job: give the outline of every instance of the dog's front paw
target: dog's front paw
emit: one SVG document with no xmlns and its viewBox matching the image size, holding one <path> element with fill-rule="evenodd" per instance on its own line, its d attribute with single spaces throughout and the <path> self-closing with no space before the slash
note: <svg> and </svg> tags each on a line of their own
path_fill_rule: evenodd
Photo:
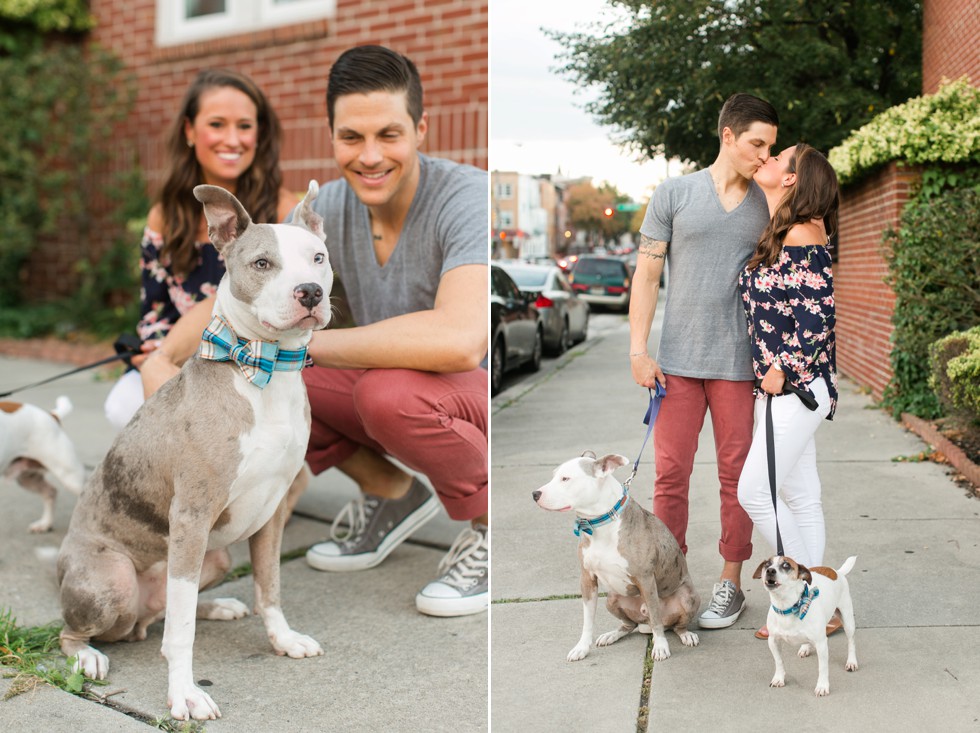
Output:
<svg viewBox="0 0 980 733">
<path fill-rule="evenodd" d="M 192 718 L 196 720 L 213 720 L 221 717 L 220 710 L 209 695 L 191 683 L 185 687 L 182 686 L 168 694 L 168 705 L 173 718 L 179 720 L 188 720 Z"/>
<path fill-rule="evenodd" d="M 671 655 L 668 642 L 664 637 L 655 639 L 653 648 L 651 655 L 654 661 L 663 661 L 669 658 Z"/>
<path fill-rule="evenodd" d="M 813 651 L 811 644 L 807 643 L 803 643 L 800 647 L 798 651 L 798 656 L 801 658 L 805 658 L 809 656 Z"/>
<path fill-rule="evenodd" d="M 290 630 L 289 632 L 270 639 L 277 654 L 285 655 L 295 659 L 323 655 L 323 651 L 317 641 L 310 637 Z"/>
<path fill-rule="evenodd" d="M 690 647 L 695 647 L 699 645 L 699 638 L 696 633 L 689 631 L 682 632 L 684 633 L 679 633 L 678 635 L 683 645 Z"/>
<path fill-rule="evenodd" d="M 583 659 L 590 653 L 590 645 L 580 643 L 573 648 L 567 655 L 567 661 L 571 662 Z"/>
<path fill-rule="evenodd" d="M 242 618 L 249 615 L 250 611 L 247 605 L 234 598 L 220 598 L 212 601 L 202 601 L 198 603 L 197 610 L 197 617 L 201 619 L 216 620 L 234 620 Z"/>
<path fill-rule="evenodd" d="M 625 632 L 619 629 L 602 634 L 596 639 L 595 644 L 598 647 L 609 646 L 627 635 L 630 632 Z"/>
<path fill-rule="evenodd" d="M 785 686 L 785 680 L 784 676 L 780 675 L 775 675 L 772 679 L 770 683 L 770 687 L 775 688 L 781 688 Z"/>
<path fill-rule="evenodd" d="M 44 519 L 40 519 L 30 524 L 28 528 L 31 533 L 45 533 L 52 530 L 52 521 Z"/>
<path fill-rule="evenodd" d="M 829 682 L 827 683 L 818 683 L 814 692 L 817 697 L 826 696 L 830 694 Z"/>
<path fill-rule="evenodd" d="M 97 680 L 102 680 L 106 679 L 109 666 L 109 661 L 106 655 L 89 646 L 79 650 L 69 661 L 69 667 L 72 672 L 76 672 L 80 671 L 87 677 Z"/>
<path fill-rule="evenodd" d="M 845 670 L 850 672 L 858 670 L 858 663 L 856 658 L 848 658 L 845 665 Z"/>
</svg>

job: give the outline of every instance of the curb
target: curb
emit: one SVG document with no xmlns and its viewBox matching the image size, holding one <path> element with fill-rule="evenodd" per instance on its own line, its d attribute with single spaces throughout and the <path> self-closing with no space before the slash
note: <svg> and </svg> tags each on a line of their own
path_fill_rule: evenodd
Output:
<svg viewBox="0 0 980 733">
<path fill-rule="evenodd" d="M 968 456 L 961 449 L 946 438 L 928 421 L 908 413 L 902 413 L 901 418 L 903 425 L 916 434 L 924 441 L 943 453 L 950 465 L 958 471 L 973 485 L 974 493 L 980 494 L 980 466 L 972 462 Z"/>
</svg>

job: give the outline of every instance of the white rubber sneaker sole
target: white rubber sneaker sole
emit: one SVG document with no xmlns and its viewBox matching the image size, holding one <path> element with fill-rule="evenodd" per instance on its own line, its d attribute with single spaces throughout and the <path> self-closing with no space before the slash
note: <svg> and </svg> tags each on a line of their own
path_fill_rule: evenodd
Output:
<svg viewBox="0 0 980 733">
<path fill-rule="evenodd" d="M 700 616 L 698 620 L 700 628 L 713 629 L 718 629 L 730 627 L 736 623 L 741 614 L 748 605 L 744 601 L 739 611 L 732 615 L 724 618 L 716 618 Z"/>
<path fill-rule="evenodd" d="M 389 554 L 415 531 L 435 516 L 439 510 L 440 502 L 434 494 L 386 536 L 374 552 L 345 555 L 339 554 L 340 550 L 336 542 L 330 541 L 311 546 L 306 555 L 306 559 L 309 565 L 317 570 L 335 572 L 348 572 L 368 569 L 377 566 L 386 559 Z"/>
<path fill-rule="evenodd" d="M 458 598 L 436 597 L 424 595 L 424 590 L 416 596 L 417 610 L 424 614 L 439 617 L 452 617 L 470 615 L 486 611 L 488 604 L 488 593 L 470 597 Z"/>
</svg>

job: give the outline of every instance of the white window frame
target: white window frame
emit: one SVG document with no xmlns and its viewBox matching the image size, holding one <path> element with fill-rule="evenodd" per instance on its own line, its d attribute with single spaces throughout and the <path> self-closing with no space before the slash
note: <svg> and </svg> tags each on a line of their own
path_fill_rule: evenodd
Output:
<svg viewBox="0 0 980 733">
<path fill-rule="evenodd" d="M 336 16 L 336 0 L 296 0 L 278 6 L 274 0 L 226 0 L 226 12 L 197 18 L 186 18 L 186 0 L 156 0 L 156 42 L 158 46 L 169 46 L 201 41 L 252 32 L 280 26 Z"/>
<path fill-rule="evenodd" d="M 503 229 L 509 229 L 514 228 L 514 215 L 512 211 L 499 211 L 499 217 L 498 228 Z"/>
<path fill-rule="evenodd" d="M 513 184 L 509 183 L 501 183 L 497 185 L 497 192 L 498 198 L 503 199 L 513 199 Z"/>
</svg>

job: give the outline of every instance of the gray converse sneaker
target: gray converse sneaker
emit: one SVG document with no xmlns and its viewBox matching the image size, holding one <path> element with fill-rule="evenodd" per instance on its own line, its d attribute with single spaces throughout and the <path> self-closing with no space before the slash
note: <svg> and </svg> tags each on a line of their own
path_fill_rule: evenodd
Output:
<svg viewBox="0 0 980 733">
<path fill-rule="evenodd" d="M 698 617 L 701 628 L 714 629 L 725 628 L 734 624 L 745 607 L 744 593 L 728 580 L 714 584 L 712 598 L 707 609 Z"/>
<path fill-rule="evenodd" d="M 331 529 L 331 540 L 312 546 L 306 554 L 307 563 L 316 569 L 327 571 L 352 571 L 370 568 L 380 564 L 397 546 L 438 512 L 439 500 L 419 480 L 413 478 L 409 492 L 398 500 L 389 500 L 364 494 L 348 503 L 338 514 Z M 339 533 L 338 529 L 343 523 L 349 526 L 346 534 Z"/>
<path fill-rule="evenodd" d="M 488 603 L 489 557 L 489 539 L 487 526 L 478 526 L 474 529 L 466 528 L 461 532 L 440 564 L 439 571 L 444 575 L 423 588 L 416 596 L 417 609 L 427 615 L 447 617 L 475 614 L 486 610 Z"/>
</svg>

